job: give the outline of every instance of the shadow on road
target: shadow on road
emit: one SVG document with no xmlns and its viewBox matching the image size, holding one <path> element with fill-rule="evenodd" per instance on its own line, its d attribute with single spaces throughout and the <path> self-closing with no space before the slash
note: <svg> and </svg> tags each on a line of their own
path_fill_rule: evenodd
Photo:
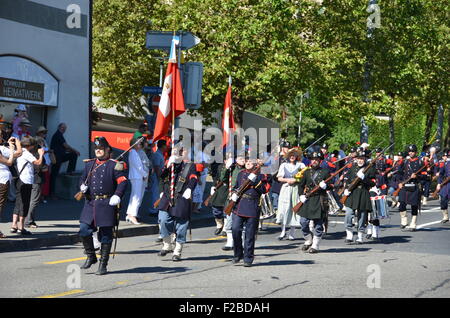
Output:
<svg viewBox="0 0 450 318">
<path fill-rule="evenodd" d="M 171 268 L 167 267 L 161 267 L 157 266 L 155 267 L 138 267 L 136 268 L 117 271 L 108 271 L 108 274 L 127 274 L 134 273 L 138 274 L 155 273 L 163 273 L 168 274 L 185 272 L 189 269 L 186 267 L 175 267 Z"/>
<path fill-rule="evenodd" d="M 310 265 L 315 263 L 314 261 L 308 260 L 299 261 L 287 260 L 282 260 L 278 261 L 271 261 L 263 263 L 256 263 L 252 265 L 255 266 L 274 266 L 293 265 Z"/>
</svg>

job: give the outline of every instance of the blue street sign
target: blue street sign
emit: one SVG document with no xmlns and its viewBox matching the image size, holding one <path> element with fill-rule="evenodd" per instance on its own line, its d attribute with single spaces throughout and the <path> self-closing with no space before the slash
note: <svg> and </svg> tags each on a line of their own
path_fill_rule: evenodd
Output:
<svg viewBox="0 0 450 318">
<path fill-rule="evenodd" d="M 162 87 L 144 86 L 142 89 L 142 93 L 145 94 L 156 95 L 160 95 L 162 92 Z"/>
</svg>

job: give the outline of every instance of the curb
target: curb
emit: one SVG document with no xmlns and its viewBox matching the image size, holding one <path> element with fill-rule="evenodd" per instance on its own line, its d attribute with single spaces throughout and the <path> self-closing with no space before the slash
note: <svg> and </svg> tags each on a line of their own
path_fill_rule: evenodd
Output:
<svg viewBox="0 0 450 318">
<path fill-rule="evenodd" d="M 14 237 L 0 240 L 0 253 L 5 252 L 13 252 L 30 250 L 35 249 L 65 245 L 74 245 L 81 242 L 78 233 L 73 233 L 69 234 L 62 234 L 48 237 L 32 238 L 23 239 Z M 159 234 L 159 227 L 156 223 L 150 225 L 143 225 L 121 228 L 119 226 L 119 238 Z M 209 215 L 204 217 L 200 217 L 196 219 L 192 219 L 192 228 L 195 228 L 212 225 L 214 223 L 214 219 Z"/>
</svg>

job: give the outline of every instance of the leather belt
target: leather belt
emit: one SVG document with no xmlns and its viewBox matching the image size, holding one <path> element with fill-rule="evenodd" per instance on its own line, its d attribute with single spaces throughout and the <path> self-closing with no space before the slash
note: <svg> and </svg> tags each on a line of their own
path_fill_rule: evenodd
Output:
<svg viewBox="0 0 450 318">
<path fill-rule="evenodd" d="M 255 200 L 259 198 L 257 197 L 252 196 L 245 194 L 243 194 L 242 197 L 243 198 Z"/>
<path fill-rule="evenodd" d="M 111 197 L 113 195 L 93 195 L 92 198 L 94 200 L 106 199 Z"/>
</svg>

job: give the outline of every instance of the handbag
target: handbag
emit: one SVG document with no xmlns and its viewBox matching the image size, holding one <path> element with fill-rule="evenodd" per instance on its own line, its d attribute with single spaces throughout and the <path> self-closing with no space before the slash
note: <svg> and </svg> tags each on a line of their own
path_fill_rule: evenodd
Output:
<svg viewBox="0 0 450 318">
<path fill-rule="evenodd" d="M 18 179 L 19 181 L 20 175 L 23 171 L 26 166 L 29 162 L 27 161 L 23 166 L 21 170 L 20 171 L 17 176 L 13 176 L 12 179 L 13 182 L 16 187 L 17 184 Z"/>
</svg>

